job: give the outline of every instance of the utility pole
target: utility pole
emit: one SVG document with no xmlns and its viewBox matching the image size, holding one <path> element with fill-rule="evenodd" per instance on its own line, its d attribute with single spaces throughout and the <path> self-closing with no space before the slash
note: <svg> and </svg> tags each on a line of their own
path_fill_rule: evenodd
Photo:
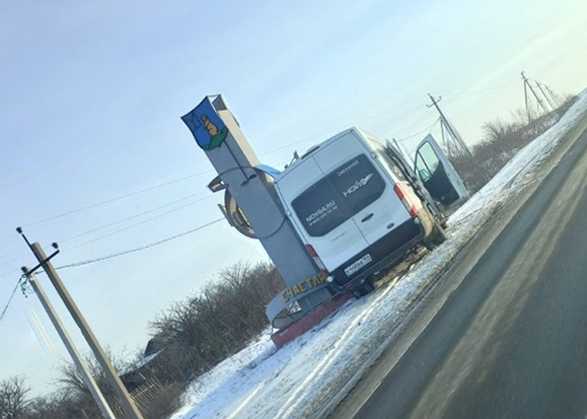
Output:
<svg viewBox="0 0 587 419">
<path fill-rule="evenodd" d="M 412 158 L 401 144 L 394 138 L 393 137 L 392 141 L 395 146 L 398 150 L 403 155 L 406 160 L 411 166 L 412 167 L 414 167 L 414 162 Z"/>
<path fill-rule="evenodd" d="M 53 243 L 53 247 L 57 249 L 55 253 L 48 258 L 39 243 L 30 243 L 19 227 L 17 230 L 21 235 L 37 259 L 38 265 L 33 271 L 41 267 L 48 276 L 83 335 L 90 348 L 94 354 L 104 373 L 120 402 L 124 412 L 128 419 L 143 419 L 143 417 L 120 379 L 120 378 L 105 353 L 62 281 L 52 264 L 50 259 L 59 252 L 57 244 Z"/>
<path fill-rule="evenodd" d="M 53 306 L 41 285 L 37 280 L 35 273 L 31 271 L 27 268 L 23 266 L 22 270 L 39 299 L 48 316 L 53 324 L 75 364 L 78 371 L 105 419 L 116 419 L 94 379 L 86 363 L 73 342 L 60 319 L 55 311 Z"/>
<path fill-rule="evenodd" d="M 529 82 L 529 81 L 522 70 L 521 75 L 524 82 L 525 90 L 525 94 L 526 106 L 528 114 L 529 119 L 530 121 L 530 116 L 528 99 L 526 90 L 526 86 L 528 88 L 535 98 L 538 104 L 542 109 L 544 113 L 548 112 L 543 102 L 539 97 Z"/>
<path fill-rule="evenodd" d="M 550 95 L 550 96 L 554 102 L 557 106 L 558 107 L 562 106 L 562 103 L 560 99 L 559 95 L 556 94 L 552 92 L 552 91 L 548 85 L 544 85 L 544 86 L 546 90 Z"/>
<path fill-rule="evenodd" d="M 449 158 L 451 157 L 455 157 L 464 155 L 471 159 L 471 160 L 488 182 L 490 180 L 490 176 L 471 152 L 461 137 L 452 125 L 440 108 L 438 104 L 442 99 L 440 95 L 437 100 L 429 93 L 428 95 L 432 102 L 432 104 L 426 106 L 429 108 L 435 107 L 440 115 L 442 137 L 446 147 Z M 446 131 L 448 135 L 444 135 Z"/>
<path fill-rule="evenodd" d="M 452 143 L 448 140 L 446 144 L 449 154 L 455 154 L 456 152 L 460 152 L 464 153 L 471 158 L 477 163 L 469 149 L 460 136 L 456 131 L 452 125 L 448 120 L 442 111 L 438 104 L 443 98 L 439 96 L 436 100 L 430 93 L 428 95 L 432 102 L 432 104 L 426 106 L 429 108 L 435 107 L 438 112 L 439 112 L 442 126 L 448 133 L 451 138 L 452 136 Z"/>
<path fill-rule="evenodd" d="M 548 97 L 543 89 L 542 85 L 537 81 L 534 82 L 551 108 L 553 110 L 556 108 L 551 101 L 549 97 Z"/>
<path fill-rule="evenodd" d="M 532 114 L 531 109 L 529 105 L 528 92 L 528 88 L 526 83 L 524 83 L 524 98 L 527 115 L 528 122 L 529 124 L 532 120 Z"/>
</svg>

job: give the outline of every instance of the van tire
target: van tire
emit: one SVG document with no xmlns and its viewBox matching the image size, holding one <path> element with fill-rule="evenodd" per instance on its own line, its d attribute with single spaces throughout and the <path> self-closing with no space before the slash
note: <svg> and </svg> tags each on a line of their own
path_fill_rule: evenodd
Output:
<svg viewBox="0 0 587 419">
<path fill-rule="evenodd" d="M 362 288 L 364 291 L 364 295 L 369 293 L 375 290 L 374 283 L 373 285 L 374 279 L 374 278 L 370 276 L 371 277 L 366 278 L 365 282 L 363 283 Z"/>
<path fill-rule="evenodd" d="M 439 245 L 443 243 L 447 240 L 447 237 L 443 227 L 440 225 L 436 225 L 435 229 L 434 234 L 433 240 L 436 245 Z"/>
<path fill-rule="evenodd" d="M 352 291 L 353 296 L 357 299 L 359 299 L 375 290 L 375 288 L 373 284 L 373 278 L 369 277 L 363 282 L 363 283 Z"/>
<path fill-rule="evenodd" d="M 435 226 L 433 227 L 433 231 L 428 239 L 423 243 L 428 250 L 432 250 L 440 245 L 446 241 L 447 237 L 445 231 L 439 223 L 435 223 Z"/>
</svg>

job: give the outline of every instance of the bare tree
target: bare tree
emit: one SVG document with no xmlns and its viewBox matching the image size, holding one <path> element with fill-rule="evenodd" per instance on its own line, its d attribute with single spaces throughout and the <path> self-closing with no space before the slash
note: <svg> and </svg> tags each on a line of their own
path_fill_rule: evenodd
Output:
<svg viewBox="0 0 587 419">
<path fill-rule="evenodd" d="M 13 377 L 0 382 L 0 419 L 17 419 L 22 418 L 25 413 L 28 404 L 27 395 L 30 391 L 29 387 L 25 385 L 24 379 L 20 377 Z"/>
</svg>

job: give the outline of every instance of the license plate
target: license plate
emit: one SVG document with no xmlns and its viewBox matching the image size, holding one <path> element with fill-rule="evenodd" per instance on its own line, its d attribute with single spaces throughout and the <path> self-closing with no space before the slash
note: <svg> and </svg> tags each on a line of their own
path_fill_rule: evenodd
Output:
<svg viewBox="0 0 587 419">
<path fill-rule="evenodd" d="M 362 268 L 372 262 L 372 258 L 370 254 L 367 254 L 343 270 L 347 276 L 349 276 L 360 270 Z"/>
</svg>

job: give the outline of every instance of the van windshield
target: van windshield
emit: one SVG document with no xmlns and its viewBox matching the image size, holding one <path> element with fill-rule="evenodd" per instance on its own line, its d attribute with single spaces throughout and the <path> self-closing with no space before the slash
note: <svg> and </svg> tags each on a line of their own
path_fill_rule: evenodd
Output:
<svg viewBox="0 0 587 419">
<path fill-rule="evenodd" d="M 382 195 L 385 188 L 385 182 L 366 155 L 362 154 L 351 159 L 343 164 L 310 187 L 292 201 L 292 206 L 302 224 L 309 235 L 314 237 L 323 236 L 372 203 Z"/>
</svg>

